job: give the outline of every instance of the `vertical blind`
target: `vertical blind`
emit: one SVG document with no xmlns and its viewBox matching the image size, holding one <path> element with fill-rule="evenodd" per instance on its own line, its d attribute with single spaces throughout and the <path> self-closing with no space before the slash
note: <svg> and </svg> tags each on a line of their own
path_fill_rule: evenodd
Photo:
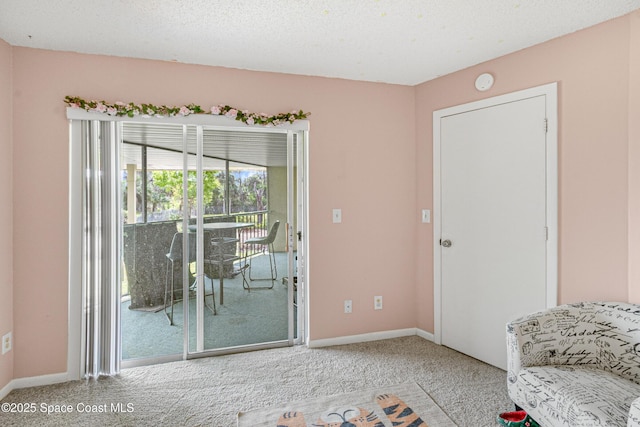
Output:
<svg viewBox="0 0 640 427">
<path fill-rule="evenodd" d="M 119 217 L 120 209 L 118 167 L 118 155 L 121 126 L 121 122 L 86 120 L 82 122 L 82 170 L 84 171 L 82 187 L 82 276 L 84 363 L 84 376 L 89 379 L 118 374 L 120 370 L 120 335 L 118 330 L 120 314 L 120 272 L 119 251 L 121 231 Z"/>
</svg>

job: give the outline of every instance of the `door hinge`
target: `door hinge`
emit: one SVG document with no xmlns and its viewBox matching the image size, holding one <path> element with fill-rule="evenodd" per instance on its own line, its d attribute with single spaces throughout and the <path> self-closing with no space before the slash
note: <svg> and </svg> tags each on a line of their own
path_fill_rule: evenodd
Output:
<svg viewBox="0 0 640 427">
<path fill-rule="evenodd" d="M 545 134 L 546 133 L 548 132 L 548 120 L 546 117 L 544 120 L 543 126 Z"/>
<path fill-rule="evenodd" d="M 548 241 L 549 239 L 549 228 L 547 227 L 545 227 L 545 240 Z"/>
</svg>

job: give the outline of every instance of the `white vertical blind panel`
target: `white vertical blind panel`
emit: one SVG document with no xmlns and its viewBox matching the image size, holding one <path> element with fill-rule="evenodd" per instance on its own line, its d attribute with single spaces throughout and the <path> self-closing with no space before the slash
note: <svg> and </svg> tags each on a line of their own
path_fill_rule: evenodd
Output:
<svg viewBox="0 0 640 427">
<path fill-rule="evenodd" d="M 120 313 L 120 265 L 119 261 L 120 229 L 119 214 L 120 210 L 118 170 L 118 150 L 121 124 L 113 122 L 85 121 L 82 126 L 83 168 L 86 172 L 83 182 L 82 246 L 83 250 L 82 275 L 82 292 L 84 303 L 84 314 L 83 327 L 86 345 L 84 354 L 85 378 L 95 378 L 105 375 L 116 375 L 120 370 L 120 335 L 118 330 Z"/>
</svg>

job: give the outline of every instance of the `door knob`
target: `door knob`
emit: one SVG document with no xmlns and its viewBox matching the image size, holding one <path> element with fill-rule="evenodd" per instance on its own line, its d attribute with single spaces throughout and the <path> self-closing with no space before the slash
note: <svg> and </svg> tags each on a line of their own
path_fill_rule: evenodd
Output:
<svg viewBox="0 0 640 427">
<path fill-rule="evenodd" d="M 443 240 L 441 244 L 444 247 L 450 247 L 452 246 L 452 242 L 449 240 Z"/>
</svg>

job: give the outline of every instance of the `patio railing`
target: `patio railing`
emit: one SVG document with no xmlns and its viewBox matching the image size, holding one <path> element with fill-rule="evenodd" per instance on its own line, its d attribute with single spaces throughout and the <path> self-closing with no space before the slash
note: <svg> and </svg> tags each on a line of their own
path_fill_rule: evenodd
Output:
<svg viewBox="0 0 640 427">
<path fill-rule="evenodd" d="M 268 233 L 268 211 L 263 211 L 248 212 L 232 214 L 229 216 L 235 218 L 235 222 L 252 223 L 254 227 L 239 230 L 240 236 L 240 241 L 244 242 L 248 239 L 252 238 L 265 237 Z M 238 245 L 236 255 L 242 257 L 251 256 L 262 250 L 254 245 Z"/>
</svg>

